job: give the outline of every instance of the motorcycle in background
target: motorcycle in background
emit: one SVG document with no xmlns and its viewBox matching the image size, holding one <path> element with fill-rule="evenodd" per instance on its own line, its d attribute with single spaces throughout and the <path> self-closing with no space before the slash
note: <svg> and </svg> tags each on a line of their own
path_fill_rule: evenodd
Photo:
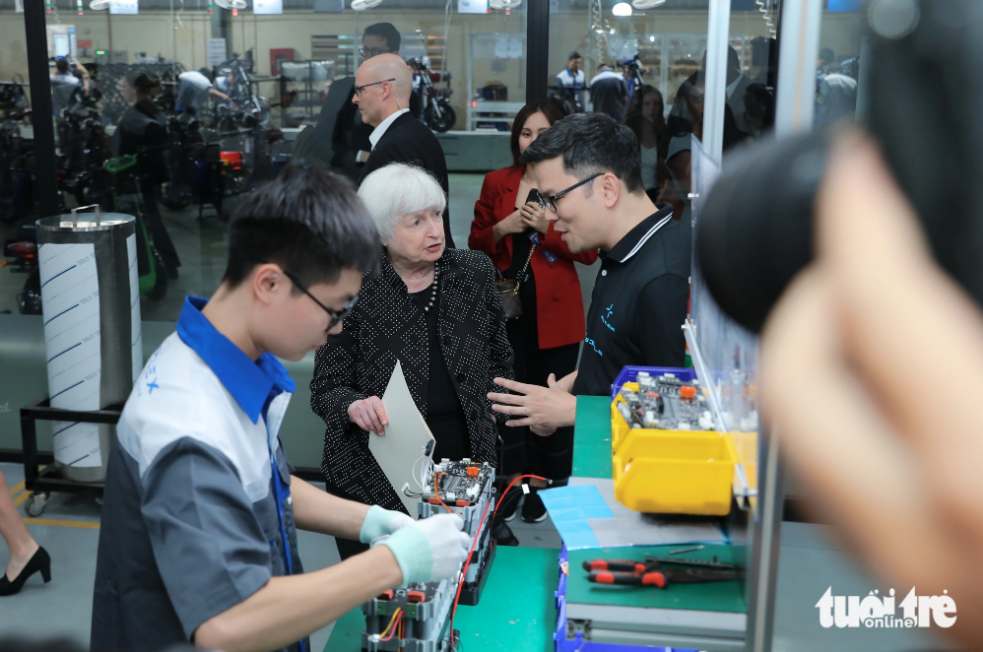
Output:
<svg viewBox="0 0 983 652">
<path fill-rule="evenodd" d="M 454 127 L 457 119 L 456 111 L 450 104 L 450 97 L 453 91 L 451 88 L 435 89 L 434 82 L 449 82 L 451 78 L 450 73 L 446 71 L 432 72 L 428 56 L 421 59 L 410 59 L 407 63 L 414 71 L 414 86 L 421 99 L 422 111 L 422 120 L 429 128 L 436 132 L 443 133 Z"/>
<path fill-rule="evenodd" d="M 266 99 L 252 92 L 252 84 L 245 66 L 239 58 L 238 53 L 233 53 L 232 57 L 215 68 L 216 80 L 223 79 L 228 81 L 216 84 L 218 89 L 230 96 L 230 103 L 223 102 L 215 105 L 215 126 L 221 131 L 232 131 L 239 127 L 258 127 L 265 128 L 269 126 L 272 118 L 272 109 Z"/>
</svg>

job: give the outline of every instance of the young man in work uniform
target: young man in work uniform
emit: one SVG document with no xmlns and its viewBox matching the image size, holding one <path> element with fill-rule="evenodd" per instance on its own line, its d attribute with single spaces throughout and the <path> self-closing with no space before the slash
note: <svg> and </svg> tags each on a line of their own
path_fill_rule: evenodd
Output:
<svg viewBox="0 0 983 652">
<path fill-rule="evenodd" d="M 369 215 L 348 183 L 329 173 L 289 168 L 277 179 L 245 200 L 229 226 L 229 262 L 222 284 L 210 300 L 188 297 L 173 333 L 151 357 L 123 410 L 108 467 L 94 594 L 91 649 L 155 651 L 186 642 L 214 650 L 258 652 L 282 649 L 310 652 L 306 637 L 371 597 L 400 584 L 451 578 L 467 555 L 469 540 L 458 517 L 447 514 L 416 522 L 402 514 L 339 499 L 293 476 L 278 434 L 294 385 L 278 358 L 298 361 L 336 332 L 357 298 L 363 274 L 379 260 L 379 239 Z M 384 538 L 379 546 L 332 567 L 304 575 L 297 549 L 296 528 L 369 542 Z"/>
<path fill-rule="evenodd" d="M 537 186 L 547 201 L 547 218 L 573 253 L 600 248 L 602 262 L 593 293 L 578 370 L 560 381 L 551 380 L 548 388 L 501 379 L 494 381 L 515 394 L 489 394 L 494 410 L 513 416 L 508 426 L 530 426 L 538 435 L 550 435 L 558 427 L 574 425 L 577 395 L 609 395 L 611 384 L 625 365 L 683 367 L 685 356 L 685 339 L 681 328 L 686 317 L 691 253 L 691 225 L 675 218 L 669 203 L 654 204 L 646 194 L 641 176 L 639 145 L 632 131 L 601 114 L 581 114 L 562 119 L 541 135 L 525 152 L 521 162 L 534 163 Z"/>
</svg>

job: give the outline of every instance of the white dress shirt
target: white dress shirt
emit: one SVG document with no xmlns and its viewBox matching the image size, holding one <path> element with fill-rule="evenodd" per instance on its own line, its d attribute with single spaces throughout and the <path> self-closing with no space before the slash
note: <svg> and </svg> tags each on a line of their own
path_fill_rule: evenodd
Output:
<svg viewBox="0 0 983 652">
<path fill-rule="evenodd" d="M 369 139 L 373 150 L 377 144 L 392 123 L 401 115 L 409 111 L 407 107 L 394 113 L 388 117 L 377 126 L 370 135 Z M 363 162 L 362 159 L 363 150 L 356 151 L 356 162 Z M 369 155 L 371 152 L 367 152 Z"/>
<path fill-rule="evenodd" d="M 396 119 L 403 114 L 409 112 L 409 108 L 404 108 L 392 114 L 384 120 L 377 126 L 375 128 L 369 137 L 373 149 L 374 149 L 385 133 Z"/>
</svg>

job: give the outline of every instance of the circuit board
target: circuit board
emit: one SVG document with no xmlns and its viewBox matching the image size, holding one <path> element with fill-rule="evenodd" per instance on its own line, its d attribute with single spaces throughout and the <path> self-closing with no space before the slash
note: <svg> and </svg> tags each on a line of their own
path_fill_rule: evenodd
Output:
<svg viewBox="0 0 983 652">
<path fill-rule="evenodd" d="M 418 504 L 418 518 L 424 518 L 450 510 L 464 519 L 464 531 L 478 539 L 462 590 L 461 604 L 472 605 L 477 604 L 480 582 L 494 552 L 491 540 L 489 522 L 482 526 L 480 521 L 487 510 L 490 519 L 495 492 L 494 487 L 495 471 L 492 465 L 475 463 L 466 458 L 456 463 L 445 459 L 434 466 L 432 478 L 427 485 Z"/>
<path fill-rule="evenodd" d="M 464 521 L 463 531 L 477 539 L 466 574 L 459 588 L 459 579 L 410 585 L 404 589 L 390 590 L 364 604 L 362 608 L 366 618 L 366 628 L 362 635 L 362 649 L 368 652 L 452 652 L 451 613 L 460 587 L 459 604 L 476 605 L 495 552 L 495 545 L 490 535 L 495 493 L 495 469 L 487 463 L 479 464 L 466 459 L 456 462 L 444 459 L 427 470 L 417 504 L 419 520 L 450 511 L 459 515 Z M 402 622 L 401 629 L 387 629 L 388 625 Z M 401 618 L 393 619 L 399 613 Z"/>
<path fill-rule="evenodd" d="M 617 408 L 631 428 L 644 428 L 674 430 L 699 430 L 703 431 L 715 429 L 708 402 L 702 391 L 698 381 L 683 381 L 671 374 L 666 374 L 654 377 L 644 372 L 639 372 L 637 379 L 638 392 L 623 388 L 618 393 L 624 400 Z"/>
</svg>

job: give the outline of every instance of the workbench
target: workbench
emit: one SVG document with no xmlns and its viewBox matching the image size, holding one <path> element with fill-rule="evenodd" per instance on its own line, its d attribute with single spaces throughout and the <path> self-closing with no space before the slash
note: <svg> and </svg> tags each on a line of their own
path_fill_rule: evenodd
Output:
<svg viewBox="0 0 983 652">
<path fill-rule="evenodd" d="M 645 554 L 661 554 L 657 547 L 575 551 L 570 553 L 570 570 L 565 597 L 567 617 L 573 619 L 579 611 L 589 611 L 593 619 L 600 617 L 607 631 L 617 631 L 619 616 L 636 609 L 644 609 L 655 618 L 650 627 L 669 645 L 677 647 L 697 647 L 697 641 L 711 644 L 700 649 L 727 650 L 742 646 L 746 610 L 743 583 L 728 582 L 674 587 L 672 591 L 591 585 L 580 567 L 582 559 L 609 557 L 644 559 Z M 465 652 L 520 650 L 524 652 L 553 652 L 558 615 L 555 594 L 559 579 L 558 549 L 502 547 L 498 551 L 478 607 L 459 606 L 454 627 L 460 631 Z M 573 471 L 575 477 L 612 478 L 610 443 L 610 397 L 581 397 L 577 400 Z M 356 652 L 361 649 L 361 635 L 366 621 L 360 607 L 337 620 L 324 652 Z M 730 561 L 731 547 L 726 545 L 712 546 L 687 557 L 708 559 L 716 555 L 720 561 Z M 620 642 L 639 644 L 629 636 Z"/>
</svg>

